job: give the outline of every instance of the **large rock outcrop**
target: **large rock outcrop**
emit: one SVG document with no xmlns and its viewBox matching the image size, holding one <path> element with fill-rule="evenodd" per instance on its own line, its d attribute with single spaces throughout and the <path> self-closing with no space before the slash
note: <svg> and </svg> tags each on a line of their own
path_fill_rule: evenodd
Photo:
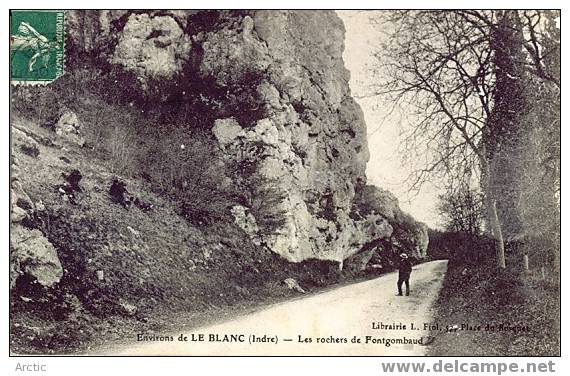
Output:
<svg viewBox="0 0 570 376">
<path fill-rule="evenodd" d="M 256 213 L 246 206 L 237 214 L 236 223 L 255 222 L 258 227 L 251 236 L 292 262 L 315 258 L 341 262 L 372 241 L 391 238 L 394 233 L 394 212 L 398 202 L 385 204 L 385 210 L 353 216 L 354 195 L 366 185 L 365 169 L 369 156 L 363 112 L 350 94 L 349 83 L 350 75 L 342 59 L 345 29 L 341 19 L 332 11 L 267 11 L 177 12 L 163 11 L 100 12 L 81 19 L 75 13 L 70 20 L 72 38 L 77 39 L 76 45 L 96 46 L 101 38 L 107 38 L 108 49 L 102 53 L 109 63 L 118 65 L 137 74 L 141 82 L 146 78 L 175 77 L 179 72 L 187 80 L 191 73 L 195 92 L 183 92 L 189 100 L 206 102 L 211 112 L 202 117 L 212 119 L 210 126 L 227 167 L 249 162 L 248 175 L 236 179 L 254 178 L 262 182 L 271 182 L 271 192 L 277 191 L 284 196 L 275 209 L 285 216 L 276 229 L 265 232 L 261 218 L 248 218 Z M 89 41 L 80 40 L 86 36 L 73 30 L 83 21 L 83 30 L 93 31 Z M 208 93 L 202 92 L 197 77 L 208 83 Z M 254 227 L 247 226 L 249 234 Z"/>
<path fill-rule="evenodd" d="M 17 128 L 12 128 L 12 149 L 11 168 L 10 185 L 11 223 L 19 223 L 28 218 L 32 215 L 35 208 L 33 202 L 23 187 L 19 177 L 21 173 L 20 161 L 13 153 L 18 149 L 28 157 L 34 158 L 40 154 L 37 142 Z"/>
<path fill-rule="evenodd" d="M 72 111 L 66 110 L 61 116 L 58 121 L 54 126 L 56 134 L 65 138 L 69 141 L 81 146 L 85 146 L 85 140 L 81 133 L 81 125 L 78 118 L 76 114 Z"/>
<path fill-rule="evenodd" d="M 400 252 L 405 252 L 415 259 L 422 259 L 426 257 L 429 240 L 428 229 L 424 223 L 418 222 L 408 214 L 402 211 L 399 206 L 398 199 L 390 192 L 381 188 L 371 185 L 367 185 L 358 190 L 354 200 L 354 211 L 357 216 L 381 215 L 388 220 L 393 229 L 392 235 L 389 239 L 390 246 L 388 247 L 385 241 L 382 248 L 387 252 L 387 247 L 391 249 L 393 256 L 397 256 Z"/>
<path fill-rule="evenodd" d="M 24 189 L 20 180 L 20 163 L 17 157 L 12 155 L 11 168 L 10 195 L 11 200 L 10 247 L 10 288 L 12 289 L 20 276 L 26 275 L 46 287 L 50 287 L 59 282 L 63 275 L 63 269 L 55 249 L 39 230 L 24 227 L 23 222 L 33 216 L 35 212 L 42 209 L 43 205 L 41 201 L 35 204 Z M 31 138 L 18 129 L 13 128 L 13 148 L 19 148 L 23 146 L 33 144 Z M 28 158 L 31 156 L 22 156 Z"/>
<path fill-rule="evenodd" d="M 180 71 L 189 54 L 191 44 L 189 36 L 185 34 L 174 18 L 169 16 L 152 16 L 148 14 L 131 14 L 119 37 L 119 41 L 114 52 L 112 62 L 122 65 L 128 70 L 132 71 L 143 77 L 162 77 L 166 79 L 171 78 Z"/>
<path fill-rule="evenodd" d="M 278 182 L 279 188 L 287 194 L 281 205 L 286 214 L 286 223 L 277 233 L 265 235 L 266 244 L 274 251 L 293 261 L 300 261 L 311 257 L 342 261 L 372 239 L 391 236 L 392 229 L 386 218 L 380 215 L 355 220 L 349 217 L 356 188 L 365 182 L 364 171 L 368 156 L 363 115 L 359 107 L 350 96 L 349 73 L 345 68 L 342 59 L 344 32 L 343 24 L 334 12 L 261 11 L 242 18 L 237 27 L 231 26 L 207 33 L 201 37 L 203 54 L 200 70 L 204 76 L 215 76 L 218 84 L 228 85 L 252 76 L 261 78 L 257 86 L 258 97 L 265 109 L 264 116 L 253 124 L 242 124 L 231 118 L 221 119 L 215 122 L 213 132 L 229 162 L 243 157 L 243 150 L 254 144 L 258 173 L 265 178 Z"/>
<path fill-rule="evenodd" d="M 12 288 L 19 274 L 26 274 L 32 277 L 41 285 L 47 287 L 51 287 L 60 281 L 63 275 L 63 269 L 56 251 L 53 246 L 43 235 L 39 230 L 29 230 L 20 226 L 13 226 L 10 243 L 13 272 L 9 279 Z"/>
</svg>

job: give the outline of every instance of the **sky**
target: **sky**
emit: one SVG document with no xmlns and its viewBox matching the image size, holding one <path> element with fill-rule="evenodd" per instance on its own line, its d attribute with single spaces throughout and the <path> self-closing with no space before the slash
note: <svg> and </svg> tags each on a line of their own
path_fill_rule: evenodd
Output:
<svg viewBox="0 0 570 376">
<path fill-rule="evenodd" d="M 368 96 L 367 83 L 379 79 L 369 72 L 375 60 L 373 53 L 382 41 L 382 34 L 377 27 L 370 24 L 369 19 L 376 11 L 337 11 L 346 27 L 344 59 L 345 65 L 351 72 L 350 86 L 352 93 L 364 112 L 367 128 L 368 141 L 370 156 L 366 171 L 369 184 L 373 184 L 390 191 L 399 199 L 400 207 L 418 220 L 423 222 L 432 227 L 438 227 L 439 221 L 435 209 L 436 200 L 439 190 L 431 183 L 424 184 L 418 193 L 409 193 L 405 179 L 411 172 L 411 168 L 402 162 L 402 155 L 399 151 L 402 138 L 400 132 L 405 121 L 393 116 L 387 117 L 390 106 L 382 103 L 380 98 Z"/>
</svg>

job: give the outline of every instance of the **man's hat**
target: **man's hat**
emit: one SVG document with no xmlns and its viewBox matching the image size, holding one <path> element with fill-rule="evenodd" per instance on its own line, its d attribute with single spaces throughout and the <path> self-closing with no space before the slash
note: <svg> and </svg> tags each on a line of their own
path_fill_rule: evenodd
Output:
<svg viewBox="0 0 570 376">
<path fill-rule="evenodd" d="M 400 257 L 403 259 L 407 259 L 408 257 L 409 256 L 405 253 L 401 253 L 403 254 L 400 254 Z"/>
</svg>

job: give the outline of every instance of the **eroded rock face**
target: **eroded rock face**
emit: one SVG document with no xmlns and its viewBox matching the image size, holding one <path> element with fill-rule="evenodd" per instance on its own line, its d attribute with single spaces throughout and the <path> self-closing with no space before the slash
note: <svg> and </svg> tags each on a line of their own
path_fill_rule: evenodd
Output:
<svg viewBox="0 0 570 376">
<path fill-rule="evenodd" d="M 292 261 L 300 261 L 311 257 L 341 261 L 358 250 L 371 239 L 391 236 L 392 228 L 383 216 L 355 220 L 349 217 L 356 186 L 365 182 L 364 170 L 368 157 L 363 114 L 349 94 L 349 72 L 345 69 L 342 59 L 344 28 L 340 19 L 332 12 L 259 11 L 250 16 L 243 17 L 238 25 L 211 32 L 203 37 L 204 58 L 200 66 L 203 75 L 214 76 L 219 84 L 230 84 L 253 75 L 262 77 L 256 89 L 265 109 L 265 116 L 252 125 L 241 124 L 230 118 L 217 120 L 212 130 L 229 162 L 242 157 L 243 151 L 254 145 L 257 159 L 257 172 L 266 178 L 277 182 L 286 196 L 281 205 L 286 214 L 286 224 L 275 234 L 267 234 L 264 239 L 269 248 Z"/>
<path fill-rule="evenodd" d="M 55 125 L 55 130 L 56 134 L 65 138 L 69 141 L 81 146 L 85 145 L 85 140 L 80 131 L 81 129 L 81 125 L 77 116 L 74 112 L 68 110 L 63 113 Z"/>
<path fill-rule="evenodd" d="M 398 199 L 390 192 L 381 188 L 371 185 L 367 185 L 358 190 L 353 202 L 355 211 L 360 216 L 369 216 L 380 215 L 388 220 L 394 229 L 390 238 L 391 247 L 383 247 L 391 249 L 392 256 L 397 256 L 399 253 L 404 252 L 417 259 L 421 259 L 425 258 L 429 241 L 427 226 L 421 222 L 417 222 L 414 218 L 401 210 L 399 206 Z"/>
<path fill-rule="evenodd" d="M 370 185 L 361 187 L 355 199 L 355 204 L 363 215 L 368 215 L 374 213 L 380 213 L 390 221 L 400 221 L 401 213 L 398 200 L 392 193 L 376 186 Z"/>
<path fill-rule="evenodd" d="M 372 258 L 374 254 L 375 250 L 370 248 L 369 250 L 363 251 L 349 257 L 344 261 L 344 270 L 355 274 L 364 271 Z"/>
<path fill-rule="evenodd" d="M 189 36 L 185 34 L 174 18 L 170 16 L 154 16 L 147 14 L 131 14 L 119 37 L 119 41 L 114 51 L 112 62 L 124 66 L 127 70 L 135 72 L 144 78 L 149 77 L 155 77 L 171 78 L 180 71 L 191 49 L 191 41 Z"/>
<path fill-rule="evenodd" d="M 10 255 L 10 288 L 14 287 L 19 276 L 26 274 L 36 279 L 38 283 L 46 287 L 50 287 L 59 282 L 63 274 L 63 269 L 54 247 L 38 229 L 31 230 L 23 227 L 21 222 L 30 217 L 37 211 L 45 209 L 44 205 L 40 200 L 35 204 L 25 191 L 20 180 L 19 160 L 13 155 L 12 160 L 11 190 L 10 195 L 11 200 Z"/>
<path fill-rule="evenodd" d="M 245 206 L 237 205 L 231 208 L 231 212 L 234 218 L 235 223 L 239 227 L 250 237 L 251 237 L 255 244 L 259 244 L 259 229 L 255 218 L 249 211 Z"/>
<path fill-rule="evenodd" d="M 11 219 L 12 222 L 20 222 L 31 215 L 34 210 L 34 205 L 32 201 L 28 195 L 24 190 L 20 182 L 21 181 L 15 181 L 11 182 L 11 208 L 12 212 Z"/>
<path fill-rule="evenodd" d="M 18 158 L 13 155 L 11 166 L 12 166 L 10 188 L 11 212 L 10 218 L 12 223 L 18 223 L 31 216 L 35 208 L 33 202 L 27 193 L 25 192 L 19 179 L 20 170 Z M 14 141 L 17 146 L 18 133 L 13 130 Z"/>
<path fill-rule="evenodd" d="M 63 274 L 63 269 L 56 251 L 53 246 L 43 235 L 39 230 L 31 230 L 18 226 L 13 226 L 10 240 L 11 256 L 14 265 L 14 272 L 11 276 L 11 287 L 19 274 L 27 274 L 35 278 L 37 282 L 46 287 L 51 287 L 60 281 Z"/>
<path fill-rule="evenodd" d="M 267 48 L 264 42 L 255 36 L 254 31 L 254 22 L 249 16 L 245 16 L 241 22 L 241 27 L 235 28 L 226 28 L 208 33 L 205 37 L 201 45 L 204 52 L 200 67 L 201 71 L 206 75 L 216 77 L 216 82 L 220 85 L 226 85 L 233 82 L 241 82 L 246 75 L 257 72 L 262 72 L 266 70 L 272 61 Z"/>
<path fill-rule="evenodd" d="M 413 241 L 415 245 L 414 253 L 417 258 L 425 258 L 427 255 L 427 250 L 429 242 L 429 237 L 427 225 L 422 223 L 418 223 L 413 237 Z"/>
</svg>

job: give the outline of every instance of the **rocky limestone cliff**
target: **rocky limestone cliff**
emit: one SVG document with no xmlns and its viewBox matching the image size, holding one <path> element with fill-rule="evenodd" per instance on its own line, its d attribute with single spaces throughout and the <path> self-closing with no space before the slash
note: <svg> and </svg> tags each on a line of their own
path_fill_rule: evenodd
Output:
<svg viewBox="0 0 570 376">
<path fill-rule="evenodd" d="M 228 160 L 240 158 L 240 151 L 252 144 L 260 145 L 258 171 L 265 177 L 275 179 L 286 196 L 282 204 L 288 220 L 277 234 L 265 235 L 265 241 L 271 249 L 292 261 L 300 261 L 312 257 L 341 261 L 357 251 L 370 239 L 391 236 L 392 229 L 386 219 L 379 215 L 356 221 L 348 217 L 357 185 L 365 183 L 364 171 L 368 156 L 363 116 L 359 107 L 350 96 L 349 74 L 342 61 L 344 26 L 334 12 L 322 12 L 262 11 L 243 18 L 238 25 L 210 32 L 200 37 L 203 55 L 199 70 L 205 75 L 214 76 L 219 84 L 224 85 L 252 74 L 263 76 L 256 88 L 265 110 L 265 116 L 250 127 L 245 127 L 232 118 L 216 120 L 213 131 Z"/>
<path fill-rule="evenodd" d="M 255 159 L 255 176 L 273 182 L 275 189 L 285 194 L 278 209 L 284 212 L 285 220 L 276 231 L 265 233 L 256 226 L 246 223 L 250 235 L 290 261 L 300 261 L 311 258 L 341 261 L 361 250 L 370 241 L 390 238 L 393 232 L 391 212 L 398 208 L 396 202 L 384 211 L 351 218 L 355 193 L 366 184 L 365 169 L 369 157 L 366 138 L 366 127 L 361 109 L 351 96 L 349 86 L 350 75 L 342 60 L 344 45 L 344 25 L 334 11 L 259 11 L 237 12 L 154 11 L 150 12 L 101 11 L 97 13 L 73 12 L 69 16 L 72 44 L 103 57 L 109 62 L 136 74 L 141 81 L 158 78 L 176 80 L 176 75 L 186 70 L 213 84 L 220 91 L 244 87 L 248 94 L 237 93 L 241 98 L 240 106 L 216 115 L 210 127 L 227 164 L 241 163 L 246 157 Z M 232 212 L 245 213 L 248 208 L 234 208 Z M 244 157 L 244 150 L 249 150 L 252 154 Z M 251 223 L 251 212 L 246 216 Z M 221 100 L 219 107 L 227 106 Z"/>
<path fill-rule="evenodd" d="M 385 242 L 382 238 L 379 242 L 383 250 L 391 249 L 393 256 L 403 252 L 416 259 L 422 259 L 426 257 L 429 240 L 428 227 L 423 223 L 415 221 L 410 215 L 402 211 L 399 206 L 398 200 L 393 194 L 388 191 L 373 185 L 367 185 L 358 190 L 353 203 L 354 215 L 362 217 L 378 214 L 380 214 L 389 221 L 393 229 L 392 235 Z"/>
</svg>

